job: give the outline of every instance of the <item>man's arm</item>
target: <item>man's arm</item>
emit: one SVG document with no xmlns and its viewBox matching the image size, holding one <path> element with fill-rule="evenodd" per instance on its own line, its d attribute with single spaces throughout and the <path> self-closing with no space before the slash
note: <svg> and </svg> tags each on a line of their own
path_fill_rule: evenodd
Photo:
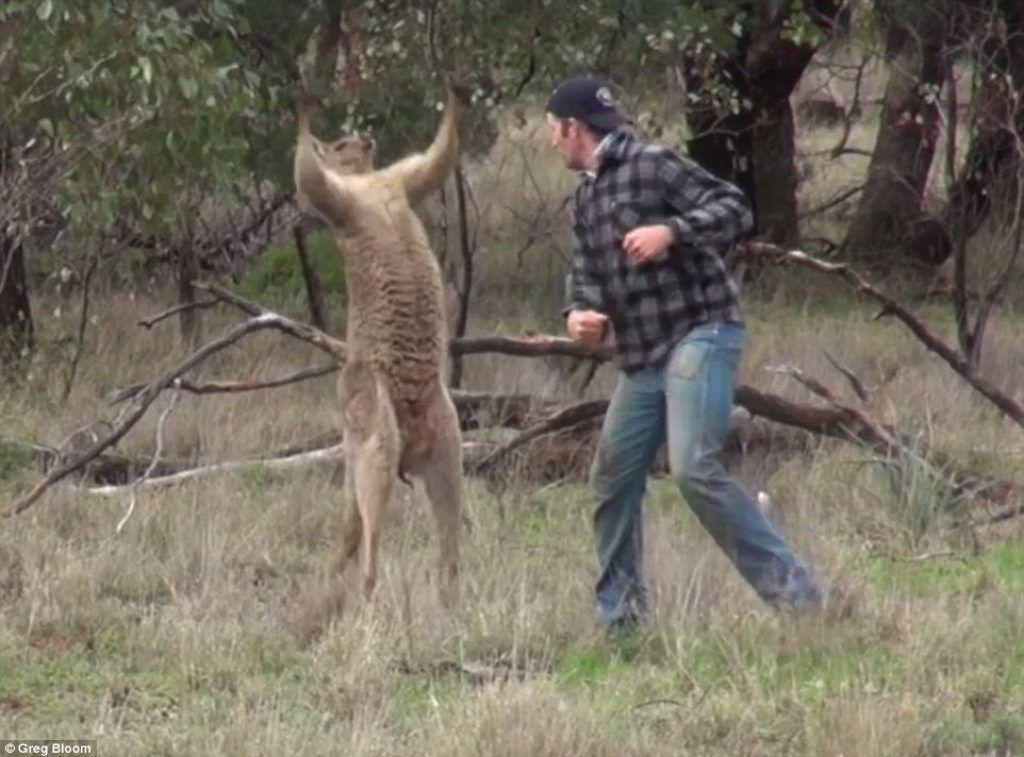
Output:
<svg viewBox="0 0 1024 757">
<path fill-rule="evenodd" d="M 679 213 L 666 219 L 675 243 L 699 247 L 724 247 L 738 240 L 753 227 L 753 218 L 749 204 L 742 192 L 730 183 L 718 178 L 694 162 L 667 151 L 661 157 L 658 173 L 666 202 Z"/>
<path fill-rule="evenodd" d="M 567 277 L 566 296 L 566 306 L 563 310 L 563 315 L 566 319 L 566 327 L 571 337 L 586 344 L 599 344 L 606 334 L 608 317 L 601 283 L 602 273 L 599 269 L 599 264 L 593 257 L 585 254 L 579 239 L 574 232 L 573 239 L 572 267 Z M 579 217 L 579 194 L 575 198 L 574 217 Z"/>
<path fill-rule="evenodd" d="M 605 311 L 605 305 L 602 291 L 595 268 L 595 261 L 584 255 L 578 241 L 574 239 L 572 259 L 572 267 L 568 276 L 566 295 L 566 306 L 563 310 L 563 315 L 567 316 L 572 310 L 592 310 Z"/>
</svg>

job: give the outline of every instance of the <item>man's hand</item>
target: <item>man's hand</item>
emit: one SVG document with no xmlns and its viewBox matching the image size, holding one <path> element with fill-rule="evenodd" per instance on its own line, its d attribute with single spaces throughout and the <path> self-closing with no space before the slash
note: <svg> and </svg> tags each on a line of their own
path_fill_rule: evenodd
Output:
<svg viewBox="0 0 1024 757">
<path fill-rule="evenodd" d="M 595 346 L 602 341 L 607 324 L 608 316 L 602 313 L 591 310 L 574 310 L 569 313 L 566 324 L 569 336 L 587 346 Z"/>
<path fill-rule="evenodd" d="M 658 224 L 660 225 L 640 226 L 627 233 L 623 239 L 623 249 L 630 262 L 637 264 L 664 260 L 673 241 L 673 231 L 668 225 Z"/>
</svg>

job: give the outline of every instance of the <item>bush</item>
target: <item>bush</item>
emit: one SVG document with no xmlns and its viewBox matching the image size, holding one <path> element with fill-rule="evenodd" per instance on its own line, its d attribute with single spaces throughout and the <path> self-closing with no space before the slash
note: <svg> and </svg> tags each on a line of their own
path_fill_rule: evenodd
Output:
<svg viewBox="0 0 1024 757">
<path fill-rule="evenodd" d="M 28 467 L 31 461 L 31 456 L 27 449 L 18 445 L 8 442 L 0 441 L 0 483 L 12 478 L 17 473 L 23 469 Z"/>
<path fill-rule="evenodd" d="M 306 297 L 305 285 L 297 252 L 295 245 L 273 245 L 246 270 L 236 289 L 240 295 L 262 302 L 292 302 Z M 344 297 L 345 280 L 343 256 L 328 232 L 317 232 L 306 236 L 307 249 L 313 266 L 320 279 L 326 298 Z"/>
</svg>

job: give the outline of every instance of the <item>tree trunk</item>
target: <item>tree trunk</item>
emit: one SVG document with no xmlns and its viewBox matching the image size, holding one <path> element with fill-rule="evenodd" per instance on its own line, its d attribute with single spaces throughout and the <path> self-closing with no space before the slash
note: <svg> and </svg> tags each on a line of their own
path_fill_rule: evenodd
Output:
<svg viewBox="0 0 1024 757">
<path fill-rule="evenodd" d="M 795 244 L 799 236 L 796 196 L 798 179 L 794 158 L 794 128 L 791 108 L 787 98 L 776 103 L 759 114 L 754 126 L 752 142 L 752 159 L 754 167 L 754 181 L 758 212 L 757 229 L 760 237 L 785 246 Z"/>
<path fill-rule="evenodd" d="M 973 133 L 963 167 L 950 190 L 947 217 L 957 243 L 970 238 L 978 231 L 995 205 L 1012 208 L 1016 206 L 1016 182 L 1022 159 L 1016 138 L 1024 127 L 1024 114 L 1017 111 L 1016 101 L 1024 87 L 1024 43 L 1020 24 L 1024 22 L 1023 2 L 1019 0 L 999 2 L 1000 18 L 991 20 L 984 32 L 984 38 L 980 46 L 980 59 L 975 62 L 979 69 L 973 103 L 976 110 Z"/>
<path fill-rule="evenodd" d="M 782 34 L 790 11 L 780 11 L 777 3 L 759 2 L 756 7 L 757 20 L 753 31 L 746 31 L 738 41 L 736 54 L 723 67 L 740 103 L 746 103 L 739 112 L 720 116 L 712 102 L 702 99 L 689 104 L 687 117 L 695 136 L 688 145 L 690 155 L 711 172 L 736 184 L 750 199 L 755 215 L 757 235 L 783 245 L 793 244 L 799 236 L 796 195 L 798 180 L 794 157 L 794 122 L 789 99 L 816 49 L 812 44 L 797 44 Z M 842 3 L 818 0 L 804 4 L 814 23 L 829 36 L 846 20 Z M 687 89 L 699 95 L 704 89 L 704 82 L 697 67 L 685 65 Z"/>
<path fill-rule="evenodd" d="M 705 97 L 706 81 L 697 67 L 685 61 L 683 67 L 686 90 L 698 96 L 696 100 L 687 99 L 686 117 L 693 136 L 686 146 L 690 157 L 711 173 L 734 184 L 743 191 L 753 208 L 755 219 L 759 219 L 758 198 L 754 183 L 752 138 L 753 112 L 744 108 L 738 113 L 720 114 L 715 103 Z M 726 76 L 740 101 L 748 99 L 749 93 L 746 77 L 735 59 L 725 63 Z M 738 42 L 742 50 L 747 41 L 745 37 Z"/>
<path fill-rule="evenodd" d="M 26 270 L 23 249 L 8 229 L 0 237 L 0 365 L 6 364 L 34 345 L 34 331 L 26 277 Z"/>
<path fill-rule="evenodd" d="M 306 288 L 308 305 L 310 310 L 311 324 L 322 330 L 327 330 L 327 312 L 321 282 L 309 256 L 304 231 L 300 223 L 292 227 L 298 256 Z"/>
<path fill-rule="evenodd" d="M 754 190 L 754 169 L 752 137 L 754 114 L 749 110 L 743 110 L 737 114 L 719 115 L 714 103 L 702 98 L 687 104 L 686 117 L 693 135 L 685 147 L 691 158 L 717 176 L 733 183 L 740 188 L 754 208 L 754 216 L 758 218 L 757 195 Z M 705 86 L 705 81 L 688 66 L 684 66 L 687 91 L 699 94 Z M 744 99 L 748 94 L 745 77 L 735 68 L 731 84 L 739 97 Z"/>
<path fill-rule="evenodd" d="M 922 22 L 911 28 L 901 20 L 892 19 L 888 44 L 890 74 L 885 93 L 880 125 L 864 191 L 848 232 L 845 245 L 856 258 L 890 268 L 894 256 L 912 240 L 922 213 L 923 195 L 935 151 L 938 132 L 938 92 L 944 77 L 944 38 L 940 19 L 933 13 L 922 11 Z"/>
<path fill-rule="evenodd" d="M 454 331 L 454 338 L 465 337 L 468 323 L 470 299 L 473 281 L 473 266 L 476 240 L 470 241 L 465 174 L 457 164 L 454 173 L 458 213 L 459 219 L 459 235 L 463 261 L 461 283 L 457 288 L 459 297 L 458 311 Z M 454 389 L 461 388 L 463 369 L 461 354 L 452 354 L 452 371 L 449 385 Z"/>
<path fill-rule="evenodd" d="M 190 305 L 196 303 L 196 293 L 193 283 L 198 277 L 198 262 L 194 247 L 190 241 L 186 241 L 177 249 L 178 272 L 179 305 Z M 180 332 L 182 343 L 186 349 L 191 350 L 196 348 L 200 340 L 200 327 L 199 314 L 195 308 L 186 308 L 179 313 Z"/>
</svg>

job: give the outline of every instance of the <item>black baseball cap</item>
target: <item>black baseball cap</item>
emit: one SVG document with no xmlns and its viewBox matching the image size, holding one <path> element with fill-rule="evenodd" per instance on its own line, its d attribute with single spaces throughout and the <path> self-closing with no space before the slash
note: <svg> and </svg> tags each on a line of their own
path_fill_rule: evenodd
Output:
<svg viewBox="0 0 1024 757">
<path fill-rule="evenodd" d="M 597 78 L 581 76 L 567 80 L 555 89 L 547 102 L 546 111 L 558 118 L 571 118 L 602 131 L 611 131 L 628 122 L 616 109 L 609 84 Z"/>
</svg>

